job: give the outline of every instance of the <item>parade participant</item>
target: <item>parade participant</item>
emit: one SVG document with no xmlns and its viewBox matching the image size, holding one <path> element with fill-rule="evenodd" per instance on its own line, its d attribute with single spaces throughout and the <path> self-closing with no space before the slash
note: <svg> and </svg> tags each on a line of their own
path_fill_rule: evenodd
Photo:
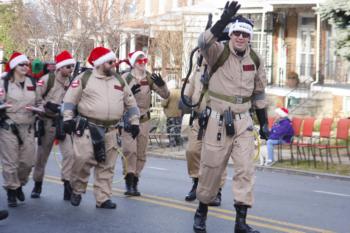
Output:
<svg viewBox="0 0 350 233">
<path fill-rule="evenodd" d="M 199 126 L 198 119 L 199 113 L 205 109 L 206 105 L 206 101 L 202 100 L 200 105 L 192 109 L 188 108 L 185 104 L 180 101 L 179 105 L 185 115 L 185 113 L 190 113 L 190 128 L 188 136 L 188 141 L 186 151 L 186 159 L 187 163 L 188 175 L 192 178 L 193 184 L 190 192 L 186 195 L 185 200 L 188 201 L 192 201 L 196 200 L 196 191 L 198 183 L 199 171 L 201 154 L 202 142 L 201 138 L 198 138 L 199 130 Z M 184 95 L 186 99 L 189 103 L 198 103 L 203 87 L 203 85 L 200 79 L 202 75 L 205 75 L 205 66 L 208 65 L 204 62 L 200 67 L 197 63 L 193 76 L 189 80 L 184 91 Z M 220 188 L 215 199 L 208 204 L 211 206 L 221 206 L 221 190 L 225 183 L 227 174 L 226 169 L 222 176 Z"/>
<path fill-rule="evenodd" d="M 150 74 L 146 69 L 146 65 L 148 60 L 144 52 L 140 51 L 136 51 L 129 54 L 129 62 L 132 67 L 131 71 L 127 72 L 122 75 L 123 79 L 128 83 L 136 100 L 138 108 L 140 109 L 140 134 L 134 139 L 130 133 L 131 129 L 128 115 L 125 116 L 124 127 L 122 134 L 122 143 L 123 153 L 126 159 L 127 166 L 125 166 L 126 170 L 124 172 L 125 176 L 126 190 L 125 195 L 139 196 L 141 194 L 138 190 L 138 184 L 141 172 L 146 162 L 146 149 L 148 144 L 150 123 L 149 125 L 150 116 L 151 96 L 151 91 L 153 90 L 163 98 L 169 98 L 169 92 L 167 86 L 159 74 Z"/>
<path fill-rule="evenodd" d="M 0 82 L 0 113 L 0 144 L 1 146 L 0 155 L 3 171 L 4 186 L 7 191 L 8 203 L 10 207 L 17 207 L 17 199 L 23 202 L 25 198 L 22 188 L 27 182 L 30 173 L 35 160 L 35 149 L 34 128 L 35 112 L 42 110 L 38 108 L 41 101 L 40 97 L 36 92 L 36 84 L 34 80 L 26 76 L 29 69 L 29 60 L 25 55 L 15 51 L 11 56 L 7 66 L 9 71 L 6 75 Z"/>
<path fill-rule="evenodd" d="M 233 18 L 240 7 L 236 1 L 227 2 L 221 17 L 214 26 L 200 35 L 198 41 L 201 52 L 208 64 L 210 69 L 207 93 L 208 99 L 206 108 L 199 118 L 200 126 L 206 129 L 203 140 L 199 176 L 199 181 L 197 189 L 197 198 L 200 202 L 195 214 L 193 228 L 195 232 L 206 232 L 206 221 L 209 203 L 214 199 L 220 187 L 220 180 L 231 156 L 235 173 L 233 180 L 234 206 L 236 210 L 235 233 L 258 233 L 246 223 L 247 209 L 253 206 L 253 191 L 255 171 L 254 162 L 254 143 L 253 122 L 249 112 L 250 107 L 255 108 L 260 127 L 260 136 L 266 140 L 268 132 L 266 109 L 267 104 L 264 90 L 267 82 L 263 62 L 249 46 L 249 42 L 253 34 L 253 25 L 249 20 L 241 16 Z M 228 42 L 222 43 L 216 40 L 222 36 L 225 27 L 231 22 L 228 33 L 230 38 Z"/>
<path fill-rule="evenodd" d="M 94 167 L 94 192 L 97 208 L 116 209 L 116 204 L 111 200 L 112 192 L 112 185 L 114 172 L 117 156 L 117 131 L 116 127 L 125 111 L 129 113 L 132 131 L 132 135 L 135 139 L 139 131 L 139 111 L 135 100 L 129 87 L 119 75 L 115 73 L 116 57 L 115 53 L 104 47 L 97 47 L 92 50 L 87 61 L 94 66 L 92 70 L 87 70 L 75 78 L 67 92 L 63 100 L 63 106 L 64 128 L 65 132 L 69 134 L 73 133 L 74 162 L 71 173 L 71 184 L 73 191 L 71 197 L 71 205 L 78 206 L 81 201 L 81 195 L 86 192 L 88 182 L 91 168 Z M 76 118 L 76 111 L 78 114 Z"/>
<path fill-rule="evenodd" d="M 56 71 L 46 74 L 38 81 L 37 85 L 38 93 L 42 96 L 45 113 L 42 119 L 38 119 L 36 124 L 37 128 L 38 144 L 35 167 L 34 166 L 33 178 L 35 185 L 30 196 L 33 198 L 39 198 L 42 190 L 42 185 L 45 172 L 45 168 L 55 139 L 59 139 L 59 148 L 63 158 L 62 163 L 61 178 L 64 184 L 64 200 L 70 200 L 71 192 L 70 182 L 71 169 L 73 162 L 73 150 L 72 139 L 70 135 L 66 136 L 62 129 L 62 118 L 60 112 L 61 104 L 64 96 L 69 86 L 72 72 L 76 62 L 68 51 L 63 51 L 55 57 L 56 67 Z"/>
</svg>

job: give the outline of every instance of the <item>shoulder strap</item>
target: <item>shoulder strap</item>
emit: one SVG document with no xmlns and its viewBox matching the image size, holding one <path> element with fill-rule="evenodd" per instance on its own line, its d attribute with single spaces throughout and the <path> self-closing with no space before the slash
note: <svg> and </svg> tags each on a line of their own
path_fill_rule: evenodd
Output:
<svg viewBox="0 0 350 233">
<path fill-rule="evenodd" d="M 124 89 L 125 83 L 124 81 L 118 73 L 115 73 L 114 75 L 116 78 L 121 84 Z"/>
<path fill-rule="evenodd" d="M 82 89 L 86 89 L 85 88 L 90 77 L 92 73 L 92 71 L 90 70 L 86 70 L 83 74 L 82 78 L 81 79 L 82 85 Z"/>
<path fill-rule="evenodd" d="M 45 98 L 53 86 L 54 86 L 55 76 L 53 72 L 50 72 L 49 75 L 48 79 L 47 88 L 45 92 L 42 96 L 44 98 Z"/>
<path fill-rule="evenodd" d="M 148 82 L 150 88 L 151 90 L 154 82 L 152 78 L 151 77 L 152 74 L 151 73 L 147 71 L 146 74 L 146 78 Z"/>
<path fill-rule="evenodd" d="M 9 82 L 9 77 L 6 76 L 3 78 L 4 82 L 4 88 L 7 95 Z"/>
<path fill-rule="evenodd" d="M 228 42 L 227 41 L 224 45 L 224 49 L 220 55 L 218 59 L 210 71 L 209 76 L 209 78 L 225 63 L 228 58 L 230 54 L 230 51 Z"/>
<path fill-rule="evenodd" d="M 131 84 L 130 83 L 133 78 L 133 75 L 132 77 L 131 72 L 129 72 L 126 78 L 126 79 L 127 84 Z"/>
<path fill-rule="evenodd" d="M 258 56 L 255 51 L 251 48 L 250 49 L 250 56 L 254 63 L 256 67 L 256 70 L 258 70 L 260 66 L 260 60 Z"/>
</svg>

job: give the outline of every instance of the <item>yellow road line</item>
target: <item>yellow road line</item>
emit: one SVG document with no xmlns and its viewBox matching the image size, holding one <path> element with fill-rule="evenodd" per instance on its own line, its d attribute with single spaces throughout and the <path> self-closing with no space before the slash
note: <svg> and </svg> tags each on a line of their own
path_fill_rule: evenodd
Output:
<svg viewBox="0 0 350 233">
<path fill-rule="evenodd" d="M 303 232 L 293 229 L 284 228 L 286 227 L 291 227 L 296 228 L 302 230 L 306 230 L 314 232 L 327 233 L 334 233 L 334 232 L 327 230 L 295 224 L 266 218 L 263 217 L 253 216 L 251 214 L 247 221 L 250 224 L 255 226 L 276 230 L 282 232 L 292 233 L 296 233 Z M 197 205 L 174 199 L 146 194 L 142 194 L 142 197 L 129 197 L 129 199 L 132 199 L 172 208 L 179 209 L 190 212 L 195 212 Z M 234 221 L 234 212 L 231 210 L 221 209 L 215 207 L 211 208 L 209 213 L 207 214 L 215 217 L 231 221 Z M 123 194 L 124 190 L 113 188 L 113 195 L 120 197 L 125 197 Z M 60 177 L 50 176 L 46 175 L 44 178 L 55 183 L 60 182 Z M 252 220 L 252 219 L 264 222 L 268 222 L 274 224 L 285 226 L 285 227 L 274 226 L 274 225 L 257 222 Z M 89 184 L 88 190 L 92 190 L 92 184 Z"/>
</svg>

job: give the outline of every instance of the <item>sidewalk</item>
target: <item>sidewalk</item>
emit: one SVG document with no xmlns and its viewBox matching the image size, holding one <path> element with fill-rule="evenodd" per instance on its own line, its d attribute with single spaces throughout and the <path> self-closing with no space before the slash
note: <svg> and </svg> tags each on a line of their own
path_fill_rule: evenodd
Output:
<svg viewBox="0 0 350 233">
<path fill-rule="evenodd" d="M 266 171 L 283 173 L 310 176 L 317 178 L 326 178 L 333 179 L 350 181 L 350 176 L 345 176 L 328 173 L 306 171 L 286 168 L 273 167 L 261 166 L 259 164 L 259 158 L 256 164 L 256 169 L 260 171 Z M 168 148 L 165 145 L 161 147 L 154 143 L 153 145 L 149 145 L 147 152 L 148 157 L 149 156 L 159 157 L 163 158 L 174 159 L 186 160 L 185 153 L 186 145 Z M 282 156 L 285 161 L 291 158 L 289 150 L 282 150 Z M 261 145 L 260 153 L 267 154 L 267 150 L 266 145 Z M 232 160 L 230 159 L 228 164 L 232 166 Z M 275 152 L 275 156 L 277 156 L 277 149 Z M 349 161 L 344 160 L 344 162 L 349 163 Z"/>
</svg>

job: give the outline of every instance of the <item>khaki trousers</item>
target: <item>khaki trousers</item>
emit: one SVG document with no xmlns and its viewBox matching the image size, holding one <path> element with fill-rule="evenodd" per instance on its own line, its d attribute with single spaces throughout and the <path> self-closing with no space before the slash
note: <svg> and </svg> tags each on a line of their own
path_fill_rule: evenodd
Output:
<svg viewBox="0 0 350 233">
<path fill-rule="evenodd" d="M 4 180 L 3 188 L 13 190 L 25 185 L 28 181 L 29 176 L 35 160 L 35 145 L 34 132 L 33 125 L 24 124 L 24 125 L 17 125 L 19 132 L 20 136 L 23 141 L 23 145 L 19 145 L 17 138 L 11 131 L 0 128 L 0 143 L 1 147 L 0 151 L 0 155 L 2 166 L 2 172 Z"/>
<path fill-rule="evenodd" d="M 100 206 L 102 203 L 111 198 L 112 194 L 112 186 L 115 167 L 117 156 L 117 142 L 116 138 L 117 130 L 115 129 L 106 133 L 105 135 L 106 161 L 98 164 L 94 157 L 93 147 L 89 129 L 86 129 L 81 137 L 74 135 L 73 137 L 74 161 L 71 173 L 71 185 L 75 194 L 81 194 L 86 192 L 91 168 L 94 167 L 94 194 L 97 206 Z"/>
<path fill-rule="evenodd" d="M 254 138 L 252 128 L 253 123 L 251 117 L 247 116 L 239 120 L 235 120 L 234 123 L 236 134 L 232 137 L 226 136 L 225 127 L 218 128 L 218 119 L 210 117 L 203 142 L 201 157 L 199 176 L 199 183 L 197 189 L 197 198 L 202 202 L 208 204 L 215 198 L 219 188 L 221 179 L 230 157 L 233 159 L 233 167 L 235 173 L 233 179 L 233 191 L 235 203 L 252 206 L 253 202 L 253 189 L 255 178 L 255 168 L 253 160 L 254 154 Z M 223 135 L 220 141 L 217 140 L 217 134 L 219 131 Z"/>
<path fill-rule="evenodd" d="M 140 132 L 138 136 L 134 139 L 132 138 L 131 134 L 123 130 L 122 135 L 122 143 L 123 153 L 125 157 L 126 161 L 124 164 L 124 174 L 131 173 L 138 177 L 139 177 L 145 165 L 146 161 L 146 151 L 149 139 L 149 129 L 150 125 L 148 120 L 147 122 L 140 123 Z"/>
<path fill-rule="evenodd" d="M 52 150 L 53 145 L 55 138 L 55 128 L 53 125 L 53 120 L 45 117 L 44 121 L 45 135 L 41 139 L 41 145 L 38 146 L 36 156 L 36 160 L 33 175 L 33 180 L 36 182 L 42 182 L 45 174 L 45 169 L 47 162 L 49 156 Z M 65 140 L 59 141 L 59 148 L 62 155 L 62 160 L 61 179 L 69 181 L 71 174 L 71 169 L 73 165 L 73 157 L 74 155 L 72 137 L 67 134 Z"/>
<path fill-rule="evenodd" d="M 188 173 L 191 178 L 198 178 L 199 176 L 199 172 L 201 155 L 202 143 L 203 145 L 202 140 L 197 140 L 198 132 L 199 131 L 198 118 L 193 121 L 193 125 L 190 129 L 188 136 L 188 144 L 186 150 L 186 157 Z M 225 169 L 220 182 L 221 189 L 224 185 L 226 180 L 227 174 L 227 173 L 226 169 Z"/>
</svg>

